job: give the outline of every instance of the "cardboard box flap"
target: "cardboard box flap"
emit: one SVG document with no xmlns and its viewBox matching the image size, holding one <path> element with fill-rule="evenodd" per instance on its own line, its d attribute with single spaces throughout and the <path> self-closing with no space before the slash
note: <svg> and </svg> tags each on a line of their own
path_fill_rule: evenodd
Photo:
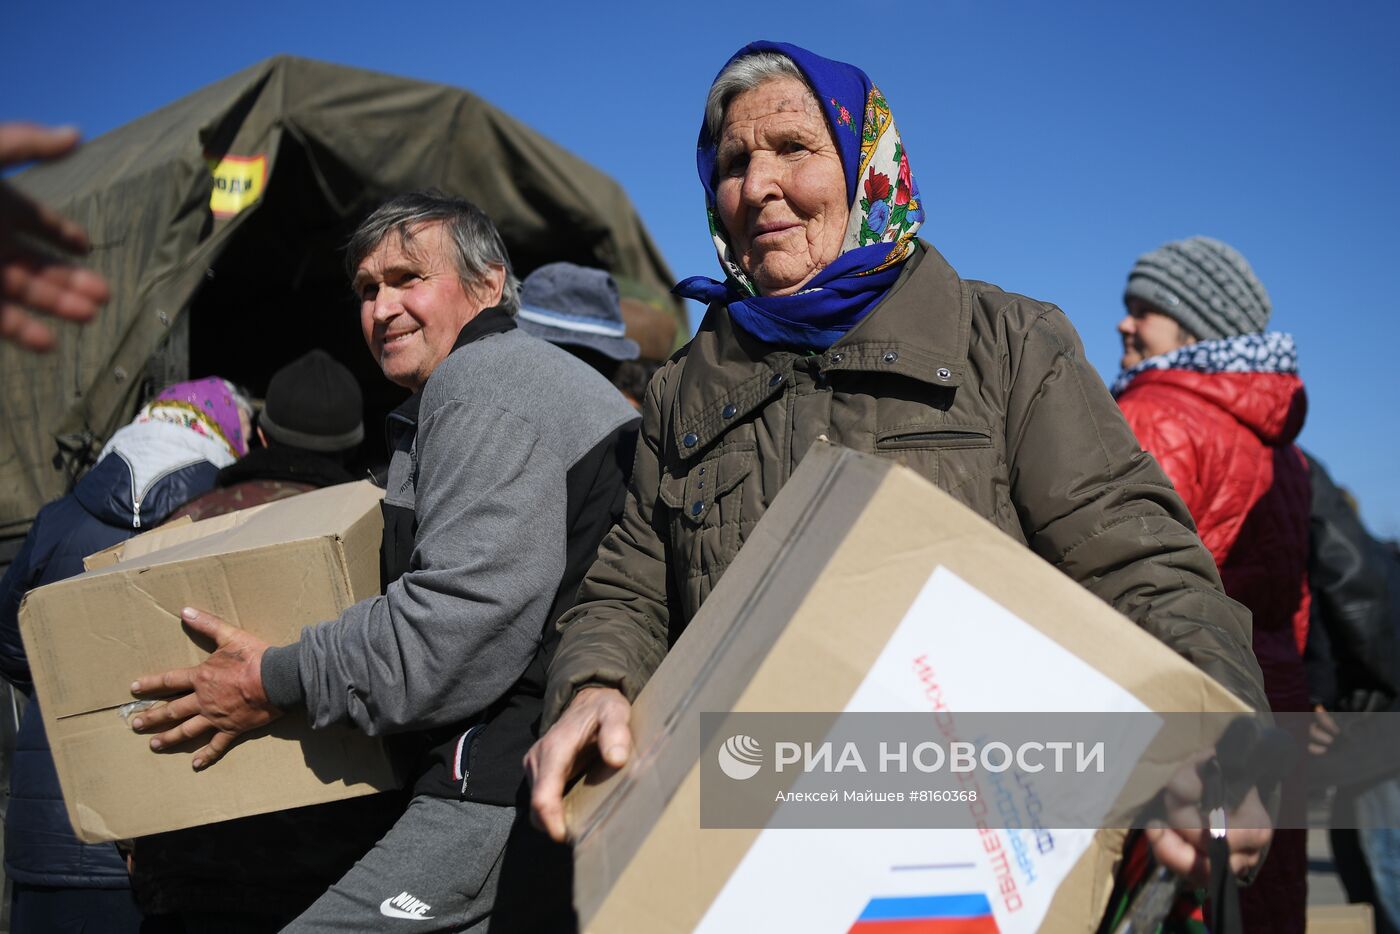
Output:
<svg viewBox="0 0 1400 934">
<path fill-rule="evenodd" d="M 100 570 L 120 562 L 141 557 L 163 548 L 193 540 L 228 528 L 247 520 L 249 514 L 262 507 L 256 506 L 245 510 L 240 510 L 196 522 L 185 516 L 88 556 L 84 558 L 84 568 L 88 571 Z"/>
<path fill-rule="evenodd" d="M 117 562 L 99 569 L 99 573 L 109 572 L 114 568 L 162 564 L 284 544 L 288 542 L 340 535 L 363 515 L 368 506 L 381 500 L 384 492 L 367 480 L 325 488 L 169 530 L 158 529 L 146 534 L 152 537 L 143 543 L 144 535 L 131 539 Z"/>
<path fill-rule="evenodd" d="M 83 561 L 85 571 L 92 571 L 116 563 L 122 559 L 128 545 L 143 538 L 147 535 L 154 535 L 155 530 L 118 543 L 102 550 L 86 556 Z M 177 519 L 171 520 L 160 529 L 164 531 L 183 530 L 193 525 L 193 520 L 187 516 L 182 516 Z"/>
</svg>

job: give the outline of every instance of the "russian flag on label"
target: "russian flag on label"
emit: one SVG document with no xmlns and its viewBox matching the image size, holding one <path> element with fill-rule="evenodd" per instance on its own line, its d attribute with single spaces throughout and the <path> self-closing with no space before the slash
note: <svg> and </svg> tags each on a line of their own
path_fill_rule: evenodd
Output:
<svg viewBox="0 0 1400 934">
<path fill-rule="evenodd" d="M 999 934 L 988 897 L 981 893 L 963 894 L 872 898 L 847 934 Z"/>
</svg>

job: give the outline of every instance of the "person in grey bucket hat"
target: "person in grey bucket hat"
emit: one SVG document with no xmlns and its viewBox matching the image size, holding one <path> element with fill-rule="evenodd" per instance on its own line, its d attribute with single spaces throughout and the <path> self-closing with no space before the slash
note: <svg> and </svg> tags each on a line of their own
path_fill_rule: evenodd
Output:
<svg viewBox="0 0 1400 934">
<path fill-rule="evenodd" d="M 1158 348 L 1161 338 L 1142 323 L 1151 313 L 1168 317 L 1187 333 L 1179 336 L 1181 344 L 1263 332 L 1272 311 L 1268 293 L 1242 254 L 1224 242 L 1200 235 L 1172 242 L 1139 256 L 1130 274 L 1124 296 L 1129 314 L 1119 325 L 1125 344 L 1124 369 L 1167 348 Z"/>
<path fill-rule="evenodd" d="M 639 355 L 639 344 L 626 336 L 618 288 L 611 276 L 604 270 L 584 267 L 566 262 L 558 262 L 539 267 L 524 280 L 521 287 L 521 306 L 516 319 L 525 332 L 565 348 L 587 348 L 615 361 L 635 360 Z"/>
</svg>

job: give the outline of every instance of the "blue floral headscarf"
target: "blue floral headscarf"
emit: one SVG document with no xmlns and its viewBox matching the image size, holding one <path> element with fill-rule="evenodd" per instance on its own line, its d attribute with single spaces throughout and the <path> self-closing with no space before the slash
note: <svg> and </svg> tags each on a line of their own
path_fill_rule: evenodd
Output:
<svg viewBox="0 0 1400 934">
<path fill-rule="evenodd" d="M 904 147 L 883 94 L 859 68 L 821 57 L 792 44 L 761 41 L 744 46 L 726 64 L 764 50 L 788 56 L 803 74 L 822 107 L 842 161 L 851 211 L 840 256 L 820 271 L 796 295 L 761 296 L 736 261 L 717 213 L 715 189 L 716 145 L 702 123 L 697 149 L 697 166 L 705 193 L 709 225 L 726 279 L 723 283 L 703 276 L 689 278 L 676 286 L 675 294 L 709 303 L 726 303 L 734 322 L 761 341 L 823 351 L 857 324 L 897 280 L 905 260 L 912 255 L 917 231 L 926 216 Z"/>
</svg>

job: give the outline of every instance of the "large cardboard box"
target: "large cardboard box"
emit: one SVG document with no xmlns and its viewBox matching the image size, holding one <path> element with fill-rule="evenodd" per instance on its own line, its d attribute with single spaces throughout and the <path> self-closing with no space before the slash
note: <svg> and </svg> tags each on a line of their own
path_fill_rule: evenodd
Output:
<svg viewBox="0 0 1400 934">
<path fill-rule="evenodd" d="M 149 737 L 132 733 L 126 722 L 134 710 L 130 685 L 137 676 L 198 664 L 212 649 L 183 626 L 178 615 L 184 606 L 198 606 L 277 645 L 294 642 L 303 626 L 335 618 L 345 607 L 379 592 L 379 548 L 382 531 L 381 490 L 365 482 L 332 487 L 208 520 L 153 530 L 88 559 L 88 573 L 32 591 L 21 606 L 20 626 L 69 815 L 78 837 L 89 842 L 127 838 L 254 814 L 349 798 L 395 787 L 398 782 L 381 742 L 350 729 L 312 731 L 297 712 L 245 737 L 217 765 L 197 774 L 190 767 L 190 747 L 157 755 L 148 748 Z"/>
<path fill-rule="evenodd" d="M 634 755 L 624 770 L 578 784 L 566 799 L 566 816 L 575 839 L 575 901 L 584 930 L 602 932 L 777 930 L 825 931 L 884 930 L 880 906 L 908 906 L 940 892 L 991 893 L 958 931 L 1094 931 L 1107 901 L 1124 831 L 1085 829 L 1058 834 L 1053 858 L 1021 853 L 1033 870 L 1009 911 L 987 861 L 1011 852 L 1009 839 L 963 829 L 789 829 L 775 825 L 702 830 L 702 779 L 718 737 L 702 735 L 703 714 L 718 712 L 928 711 L 930 670 L 937 668 L 939 698 L 956 711 L 1117 711 L 1158 720 L 1152 711 L 1242 711 L 1246 708 L 1224 689 L 1024 547 L 908 469 L 887 460 L 821 444 L 813 448 L 752 533 L 735 561 L 633 706 Z M 1175 765 L 1167 762 L 1136 800 L 1151 796 Z"/>
</svg>

